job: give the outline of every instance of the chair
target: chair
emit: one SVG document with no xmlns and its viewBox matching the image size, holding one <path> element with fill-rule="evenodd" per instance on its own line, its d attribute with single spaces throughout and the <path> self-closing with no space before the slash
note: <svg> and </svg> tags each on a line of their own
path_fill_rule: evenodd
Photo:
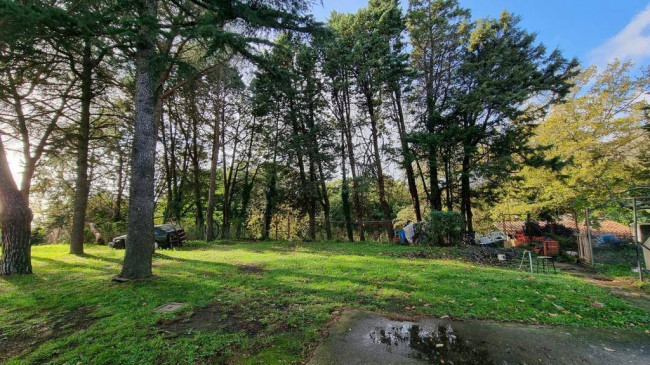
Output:
<svg viewBox="0 0 650 365">
<path fill-rule="evenodd" d="M 555 274 L 556 272 L 557 274 L 554 262 L 554 257 L 550 256 L 537 256 L 536 261 L 536 272 L 540 273 L 540 261 L 543 274 L 544 273 L 549 273 L 550 269 L 548 263 L 551 262 Z"/>
</svg>

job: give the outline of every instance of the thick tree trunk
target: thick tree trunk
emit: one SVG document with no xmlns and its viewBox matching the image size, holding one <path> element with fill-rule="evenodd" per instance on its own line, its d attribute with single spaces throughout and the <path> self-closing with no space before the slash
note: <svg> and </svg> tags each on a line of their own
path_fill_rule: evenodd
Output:
<svg viewBox="0 0 650 365">
<path fill-rule="evenodd" d="M 81 81 L 81 112 L 76 144 L 77 150 L 77 174 L 75 182 L 75 195 L 73 205 L 74 209 L 73 220 L 70 237 L 70 253 L 79 255 L 84 253 L 84 232 L 86 213 L 90 186 L 90 182 L 88 176 L 88 159 L 90 132 L 90 108 L 93 96 L 92 93 L 92 82 L 93 62 L 91 58 L 91 49 L 89 41 L 86 41 L 83 52 L 83 59 Z"/>
<path fill-rule="evenodd" d="M 0 134 L 0 223 L 2 246 L 2 253 L 0 257 L 0 275 L 25 274 L 32 274 L 30 238 L 32 214 L 27 202 L 19 191 L 10 171 L 6 154 Z"/>
<path fill-rule="evenodd" d="M 140 29 L 136 53 L 135 118 L 130 191 L 129 218 L 125 257 L 120 279 L 140 279 L 152 276 L 152 260 L 154 237 L 153 217 L 154 213 L 154 181 L 156 136 L 155 105 L 156 104 L 154 67 L 153 60 L 155 56 L 154 29 L 150 29 L 151 25 Z M 148 18 L 151 24 L 155 24 L 157 11 L 156 0 L 139 0 L 140 18 Z"/>
<path fill-rule="evenodd" d="M 367 91 L 365 92 L 366 100 L 366 105 L 368 109 L 370 119 L 373 145 L 375 165 L 377 176 L 377 180 L 380 205 L 386 222 L 384 224 L 388 240 L 391 241 L 394 233 L 390 208 L 386 198 L 385 188 L 385 184 L 378 141 L 378 131 L 373 99 L 371 93 Z"/>
<path fill-rule="evenodd" d="M 31 157 L 25 162 L 25 166 L 22 174 L 20 191 L 26 201 L 29 201 L 29 197 L 31 188 L 32 181 L 35 171 L 35 161 Z"/>
</svg>

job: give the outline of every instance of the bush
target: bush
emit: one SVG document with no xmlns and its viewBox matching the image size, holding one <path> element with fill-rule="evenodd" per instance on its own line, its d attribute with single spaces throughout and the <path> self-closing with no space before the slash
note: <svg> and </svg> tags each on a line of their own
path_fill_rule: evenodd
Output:
<svg viewBox="0 0 650 365">
<path fill-rule="evenodd" d="M 462 217 L 459 213 L 451 211 L 432 211 L 425 217 L 425 225 L 423 234 L 425 243 L 432 245 L 450 245 L 459 244 L 462 240 L 462 234 L 464 227 L 464 221 Z"/>
</svg>

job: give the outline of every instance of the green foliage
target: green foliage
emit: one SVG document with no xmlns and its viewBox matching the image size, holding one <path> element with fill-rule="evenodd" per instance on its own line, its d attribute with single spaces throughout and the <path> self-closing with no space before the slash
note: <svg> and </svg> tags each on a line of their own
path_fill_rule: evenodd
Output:
<svg viewBox="0 0 650 365">
<path fill-rule="evenodd" d="M 430 245 L 442 245 L 440 244 L 451 245 L 460 244 L 465 224 L 463 218 L 458 212 L 448 211 L 440 211 L 432 210 L 426 217 L 423 232 L 425 238 L 424 242 Z"/>
<path fill-rule="evenodd" d="M 650 140 L 650 136 L 641 129 L 647 122 L 643 110 L 649 104 L 643 98 L 650 86 L 650 75 L 643 73 L 634 77 L 632 64 L 615 61 L 600 72 L 594 67 L 587 68 L 572 80 L 574 85 L 564 104 L 553 105 L 548 116 L 536 127 L 529 143 L 530 147 L 545 147 L 544 153 L 547 159 L 555 159 L 562 162 L 560 170 L 542 166 L 525 166 L 504 189 L 505 201 L 492 211 L 495 218 L 501 213 L 524 214 L 528 212 L 539 214 L 550 211 L 564 213 L 581 212 L 588 208 L 625 224 L 631 222 L 631 212 L 623 200 L 632 188 L 648 184 L 646 164 L 643 154 Z"/>
</svg>

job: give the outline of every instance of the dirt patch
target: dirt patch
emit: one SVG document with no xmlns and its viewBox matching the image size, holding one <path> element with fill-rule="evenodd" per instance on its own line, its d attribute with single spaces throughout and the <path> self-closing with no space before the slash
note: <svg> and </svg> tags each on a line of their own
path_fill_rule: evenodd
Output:
<svg viewBox="0 0 650 365">
<path fill-rule="evenodd" d="M 613 295 L 627 301 L 634 306 L 650 311 L 650 294 L 637 286 L 633 279 L 619 278 L 611 278 L 600 275 L 593 270 L 589 268 L 579 265 L 564 263 L 557 263 L 558 268 L 570 275 L 581 279 L 587 282 L 603 288 L 607 290 Z"/>
<path fill-rule="evenodd" d="M 188 335 L 195 331 L 206 332 L 222 331 L 231 333 L 236 332 L 244 332 L 250 335 L 256 334 L 262 330 L 265 326 L 258 320 L 250 317 L 246 315 L 242 304 L 224 304 L 217 302 L 204 307 L 198 308 L 187 317 L 171 320 L 160 320 L 159 323 L 162 332 L 175 335 L 183 334 Z"/>
<path fill-rule="evenodd" d="M 78 309 L 55 315 L 49 318 L 36 317 L 19 324 L 14 322 L 5 327 L 15 329 L 10 332 L 0 328 L 0 363 L 9 359 L 32 351 L 38 348 L 41 344 L 54 339 L 64 337 L 89 326 L 98 319 L 89 316 L 93 311 L 85 306 Z"/>
<path fill-rule="evenodd" d="M 236 265 L 239 270 L 243 272 L 250 273 L 254 273 L 258 274 L 263 272 L 264 270 L 263 266 L 259 264 L 243 263 L 237 263 Z"/>
</svg>

